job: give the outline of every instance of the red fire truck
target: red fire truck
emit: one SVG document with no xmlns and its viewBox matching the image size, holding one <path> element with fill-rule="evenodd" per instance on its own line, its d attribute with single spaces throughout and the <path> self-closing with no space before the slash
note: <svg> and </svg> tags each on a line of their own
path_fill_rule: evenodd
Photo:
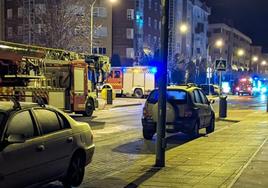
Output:
<svg viewBox="0 0 268 188">
<path fill-rule="evenodd" d="M 52 105 L 68 112 L 82 113 L 87 116 L 91 116 L 94 110 L 97 106 L 97 102 L 95 94 L 88 87 L 88 65 L 83 58 L 76 53 L 68 51 L 20 44 L 1 41 L 0 42 L 0 91 L 1 99 L 7 100 L 10 96 L 14 96 L 18 98 L 22 101 L 31 102 L 36 102 L 40 97 L 47 104 Z"/>
<path fill-rule="evenodd" d="M 235 93 L 239 94 L 237 95 L 242 95 L 246 94 L 251 95 L 253 94 L 253 85 L 252 78 L 246 77 L 239 79 L 237 84 L 235 86 Z"/>
<path fill-rule="evenodd" d="M 134 96 L 138 98 L 140 98 L 144 96 L 144 95 L 148 95 L 155 87 L 155 75 L 157 71 L 157 67 L 143 66 L 136 66 L 134 67 L 112 67 L 111 70 L 110 74 L 107 80 L 107 83 L 102 86 L 102 88 L 104 87 L 108 87 L 112 88 L 115 92 L 117 94 L 130 96 Z"/>
</svg>

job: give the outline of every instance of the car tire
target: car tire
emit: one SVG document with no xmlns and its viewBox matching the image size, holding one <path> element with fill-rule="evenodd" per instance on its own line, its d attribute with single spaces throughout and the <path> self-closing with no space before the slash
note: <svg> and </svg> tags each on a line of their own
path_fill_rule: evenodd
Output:
<svg viewBox="0 0 268 188">
<path fill-rule="evenodd" d="M 85 169 L 85 161 L 83 155 L 79 153 L 75 153 L 71 160 L 70 164 L 69 165 L 67 173 L 62 182 L 64 187 L 67 188 L 69 188 L 73 186 L 75 187 L 79 186 L 82 182 L 84 177 Z"/>
<path fill-rule="evenodd" d="M 91 117 L 94 111 L 94 104 L 92 100 L 87 100 L 85 107 L 85 111 L 83 113 L 84 116 Z"/>
<path fill-rule="evenodd" d="M 215 120 L 216 119 L 212 118 L 208 127 L 206 127 L 206 134 L 210 134 L 210 133 L 214 132 L 215 128 Z"/>
<path fill-rule="evenodd" d="M 199 137 L 199 123 L 197 120 L 196 122 L 191 133 L 191 135 L 194 139 L 195 138 Z"/>
<path fill-rule="evenodd" d="M 152 140 L 153 136 L 154 136 L 155 132 L 148 130 L 143 129 L 143 136 L 145 140 Z"/>
<path fill-rule="evenodd" d="M 137 98 L 142 98 L 143 97 L 143 93 L 142 89 L 138 89 L 140 88 L 134 90 L 134 96 Z"/>
</svg>

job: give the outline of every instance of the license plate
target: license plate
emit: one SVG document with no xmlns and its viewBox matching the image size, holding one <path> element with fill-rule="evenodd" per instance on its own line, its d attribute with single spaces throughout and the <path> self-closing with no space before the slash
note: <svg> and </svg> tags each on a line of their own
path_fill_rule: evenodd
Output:
<svg viewBox="0 0 268 188">
<path fill-rule="evenodd" d="M 174 129 L 174 125 L 166 125 L 166 129 Z"/>
</svg>

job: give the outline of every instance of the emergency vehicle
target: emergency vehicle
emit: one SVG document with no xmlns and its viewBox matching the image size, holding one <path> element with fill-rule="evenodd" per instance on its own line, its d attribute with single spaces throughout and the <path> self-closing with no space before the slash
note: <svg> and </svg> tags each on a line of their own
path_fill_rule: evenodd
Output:
<svg viewBox="0 0 268 188">
<path fill-rule="evenodd" d="M 148 95 L 155 87 L 155 75 L 157 71 L 157 67 L 145 66 L 135 66 L 133 67 L 112 67 L 111 70 L 110 74 L 107 80 L 107 83 L 102 86 L 102 88 L 112 88 L 115 92 L 117 94 L 129 96 L 134 96 L 138 98 L 140 98 L 144 96 L 144 95 Z"/>
<path fill-rule="evenodd" d="M 84 57 L 77 53 L 63 50 L 39 47 L 2 41 L 0 41 L 0 92 L 1 100 L 6 100 L 12 96 L 14 96 L 21 101 L 32 102 L 42 99 L 44 103 L 54 106 L 68 112 L 81 113 L 86 116 L 91 116 L 98 103 L 92 89 L 88 88 L 88 72 L 91 69 L 86 62 Z"/>
<path fill-rule="evenodd" d="M 235 93 L 237 93 L 239 95 L 245 95 L 243 94 L 253 95 L 253 87 L 252 78 L 245 77 L 240 79 L 239 78 L 237 85 L 235 85 Z"/>
</svg>

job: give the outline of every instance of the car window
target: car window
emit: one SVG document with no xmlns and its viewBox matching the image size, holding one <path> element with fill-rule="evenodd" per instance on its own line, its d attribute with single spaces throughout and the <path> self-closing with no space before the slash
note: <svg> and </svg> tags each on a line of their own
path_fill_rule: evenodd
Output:
<svg viewBox="0 0 268 188">
<path fill-rule="evenodd" d="M 180 90 L 167 90 L 167 100 L 170 101 L 184 104 L 187 103 L 187 95 L 186 91 Z M 159 94 L 158 95 L 158 90 L 153 90 L 155 91 L 152 91 L 147 100 L 148 103 L 150 103 L 154 104 L 158 102 L 158 98 Z"/>
<path fill-rule="evenodd" d="M 147 99 L 147 102 L 152 104 L 156 104 L 158 101 L 158 90 L 155 90 L 151 92 Z"/>
<path fill-rule="evenodd" d="M 203 92 L 199 90 L 199 95 L 200 93 L 202 103 L 204 104 L 208 104 L 208 101 L 206 97 L 203 93 Z"/>
<path fill-rule="evenodd" d="M 57 131 L 61 129 L 60 123 L 56 113 L 52 111 L 44 109 L 35 109 L 34 111 L 38 122 L 42 130 L 43 134 L 46 134 Z"/>
<path fill-rule="evenodd" d="M 31 138 L 37 135 L 33 124 L 32 118 L 29 112 L 30 111 L 25 111 L 17 113 L 10 119 L 7 126 L 6 137 L 7 137 L 10 135 L 22 135 L 26 138 Z"/>
<path fill-rule="evenodd" d="M 69 122 L 62 114 L 58 113 L 58 117 L 61 125 L 61 127 L 65 129 L 70 128 L 70 126 Z"/>
<path fill-rule="evenodd" d="M 114 78 L 120 78 L 120 71 L 114 71 Z"/>
<path fill-rule="evenodd" d="M 201 98 L 199 94 L 198 90 L 195 90 L 193 91 L 194 95 L 194 103 L 202 103 Z"/>
</svg>

